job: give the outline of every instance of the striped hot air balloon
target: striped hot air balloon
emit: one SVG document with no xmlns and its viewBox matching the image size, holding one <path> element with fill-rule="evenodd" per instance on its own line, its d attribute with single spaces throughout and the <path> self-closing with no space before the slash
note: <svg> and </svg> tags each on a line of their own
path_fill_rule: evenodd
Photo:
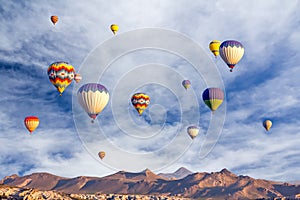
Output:
<svg viewBox="0 0 300 200">
<path fill-rule="evenodd" d="M 206 88 L 202 94 L 202 96 L 203 100 L 208 107 L 213 111 L 217 110 L 220 105 L 221 105 L 224 99 L 224 94 L 222 90 L 218 88 Z"/>
<path fill-rule="evenodd" d="M 219 54 L 219 49 L 221 42 L 222 41 L 217 40 L 213 40 L 211 43 L 210 41 L 209 48 L 216 58 Z"/>
<path fill-rule="evenodd" d="M 30 133 L 30 134 L 38 127 L 39 123 L 39 118 L 35 116 L 27 116 L 24 120 L 24 122 L 25 126 Z"/>
<path fill-rule="evenodd" d="M 228 66 L 229 67 L 231 72 L 237 63 L 240 61 L 244 54 L 244 49 L 243 45 L 239 42 L 234 40 L 229 40 L 222 42 L 219 49 L 221 57 Z"/>
<path fill-rule="evenodd" d="M 187 132 L 192 139 L 194 139 L 199 133 L 199 127 L 195 126 L 190 126 L 187 128 Z"/>
<path fill-rule="evenodd" d="M 131 101 L 132 104 L 139 114 L 139 115 L 143 115 L 142 114 L 146 108 L 147 108 L 150 103 L 150 97 L 147 95 L 143 93 L 136 93 L 132 96 Z"/>
<path fill-rule="evenodd" d="M 72 81 L 74 79 L 75 73 L 74 67 L 66 62 L 55 62 L 51 64 L 50 64 L 47 71 L 48 71 L 48 74 L 50 82 L 56 87 L 60 94 L 60 97 L 64 91 L 69 85 Z"/>
<path fill-rule="evenodd" d="M 183 80 L 182 83 L 183 87 L 187 90 L 189 87 L 190 89 L 191 84 L 192 83 L 188 80 Z"/>
<path fill-rule="evenodd" d="M 79 103 L 88 115 L 93 119 L 92 122 L 94 121 L 99 113 L 101 113 L 108 103 L 109 99 L 110 96 L 108 91 L 105 86 L 95 83 L 89 83 L 80 87 L 77 93 L 78 101 Z"/>
</svg>

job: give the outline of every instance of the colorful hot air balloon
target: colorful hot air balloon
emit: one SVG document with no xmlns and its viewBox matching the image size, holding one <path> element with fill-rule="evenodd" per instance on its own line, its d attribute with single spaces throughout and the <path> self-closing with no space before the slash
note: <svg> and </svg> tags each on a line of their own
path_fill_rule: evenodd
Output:
<svg viewBox="0 0 300 200">
<path fill-rule="evenodd" d="M 115 33 L 119 30 L 119 26 L 116 24 L 112 24 L 110 27 L 112 32 L 114 33 L 112 34 L 117 34 Z"/>
<path fill-rule="evenodd" d="M 74 77 L 75 82 L 78 83 L 80 82 L 82 78 L 80 74 L 75 74 Z"/>
<path fill-rule="evenodd" d="M 192 139 L 193 139 L 198 135 L 199 131 L 199 127 L 195 126 L 190 126 L 187 128 L 187 132 Z"/>
<path fill-rule="evenodd" d="M 25 118 L 24 121 L 25 126 L 28 130 L 30 133 L 30 134 L 38 127 L 39 123 L 39 118 L 35 116 L 29 116 Z"/>
<path fill-rule="evenodd" d="M 100 151 L 98 154 L 98 155 L 101 160 L 105 157 L 106 153 L 104 151 Z"/>
<path fill-rule="evenodd" d="M 202 95 L 203 100 L 208 107 L 213 111 L 217 110 L 218 108 L 222 103 L 224 99 L 224 94 L 222 90 L 218 88 L 208 88 L 206 89 L 205 89 Z"/>
<path fill-rule="evenodd" d="M 263 123 L 264 128 L 268 131 L 269 131 L 272 126 L 272 121 L 270 120 L 265 120 Z"/>
<path fill-rule="evenodd" d="M 78 101 L 79 103 L 88 115 L 93 119 L 92 122 L 93 122 L 99 113 L 105 108 L 108 103 L 109 99 L 109 93 L 107 89 L 103 85 L 95 83 L 89 83 L 80 87 L 77 93 Z"/>
<path fill-rule="evenodd" d="M 66 87 L 71 83 L 74 78 L 75 74 L 75 71 L 72 65 L 71 65 L 66 62 L 57 62 L 50 64 L 47 71 L 48 71 L 48 75 L 51 82 L 57 89 L 60 93 L 60 97 L 61 96 Z"/>
<path fill-rule="evenodd" d="M 183 87 L 187 90 L 189 87 L 190 89 L 191 84 L 192 83 L 188 80 L 183 80 L 182 83 Z"/>
<path fill-rule="evenodd" d="M 50 18 L 51 22 L 55 25 L 58 21 L 58 16 L 51 16 Z"/>
<path fill-rule="evenodd" d="M 209 48 L 211 51 L 215 56 L 216 58 L 219 54 L 219 49 L 221 42 L 222 41 L 217 40 L 213 40 L 211 43 L 210 41 Z"/>
<path fill-rule="evenodd" d="M 221 43 L 219 50 L 220 51 L 220 55 L 224 61 L 228 66 L 229 67 L 231 72 L 236 64 L 240 61 L 244 54 L 244 48 L 242 44 L 240 42 L 232 40 L 228 40 Z"/>
<path fill-rule="evenodd" d="M 147 95 L 143 93 L 136 93 L 132 96 L 131 101 L 132 104 L 139 114 L 140 115 L 142 115 L 143 111 L 147 108 L 150 103 L 150 97 Z"/>
</svg>

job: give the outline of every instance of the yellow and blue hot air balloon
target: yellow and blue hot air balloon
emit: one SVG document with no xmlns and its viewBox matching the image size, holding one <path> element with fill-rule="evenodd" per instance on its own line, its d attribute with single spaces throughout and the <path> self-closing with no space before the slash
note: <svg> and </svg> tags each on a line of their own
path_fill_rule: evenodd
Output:
<svg viewBox="0 0 300 200">
<path fill-rule="evenodd" d="M 187 129 L 187 132 L 192 139 L 194 139 L 199 133 L 199 127 L 197 126 L 191 125 L 193 126 L 189 126 Z"/>
<path fill-rule="evenodd" d="M 239 42 L 234 40 L 229 40 L 222 42 L 219 49 L 220 55 L 221 57 L 228 66 L 229 67 L 231 72 L 237 63 L 240 61 L 244 54 L 244 49 L 243 45 Z"/>
<path fill-rule="evenodd" d="M 222 103 L 224 99 L 224 94 L 222 90 L 218 88 L 206 88 L 202 94 L 202 97 L 205 104 L 213 111 L 217 110 L 218 108 Z"/>
<path fill-rule="evenodd" d="M 47 71 L 48 73 L 49 79 L 51 82 L 57 89 L 60 93 L 60 97 L 64 91 L 72 81 L 74 79 L 75 73 L 74 67 L 66 62 L 55 62 L 51 64 L 50 64 Z"/>
<path fill-rule="evenodd" d="M 192 83 L 188 80 L 183 80 L 182 83 L 183 87 L 187 90 L 189 87 L 190 89 L 191 84 Z"/>
<path fill-rule="evenodd" d="M 81 106 L 89 116 L 89 117 L 93 119 L 92 121 L 93 123 L 99 113 L 101 113 L 108 103 L 109 99 L 110 96 L 108 91 L 105 86 L 95 83 L 89 83 L 80 87 L 77 93 L 78 101 Z"/>
<path fill-rule="evenodd" d="M 135 93 L 131 98 L 131 102 L 132 104 L 139 114 L 141 116 L 144 111 L 148 106 L 150 103 L 150 97 L 147 95 L 143 93 Z"/>
<path fill-rule="evenodd" d="M 213 40 L 211 43 L 210 41 L 209 48 L 216 58 L 219 54 L 219 49 L 221 42 L 222 41 L 217 40 Z"/>
</svg>

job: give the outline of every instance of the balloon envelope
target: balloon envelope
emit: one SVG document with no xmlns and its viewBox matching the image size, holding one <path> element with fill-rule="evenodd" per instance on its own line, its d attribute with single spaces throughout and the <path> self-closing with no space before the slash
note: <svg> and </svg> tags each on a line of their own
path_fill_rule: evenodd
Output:
<svg viewBox="0 0 300 200">
<path fill-rule="evenodd" d="M 147 108 L 150 103 L 150 97 L 147 95 L 143 93 L 136 93 L 132 96 L 131 101 L 132 104 L 139 114 L 140 115 L 142 115 L 143 111 Z"/>
<path fill-rule="evenodd" d="M 188 80 L 183 80 L 182 83 L 183 87 L 187 90 L 189 87 L 190 89 L 191 84 L 192 83 Z"/>
<path fill-rule="evenodd" d="M 240 61 L 244 54 L 244 49 L 243 45 L 239 42 L 234 40 L 229 40 L 222 42 L 219 49 L 220 55 L 221 57 L 228 66 L 230 69 L 230 71 L 232 71 L 235 65 Z"/>
<path fill-rule="evenodd" d="M 224 94 L 222 90 L 218 88 L 206 88 L 202 94 L 202 97 L 205 104 L 213 111 L 217 110 L 218 108 L 222 103 L 224 99 Z"/>
<path fill-rule="evenodd" d="M 97 116 L 105 108 L 108 103 L 109 99 L 109 93 L 105 86 L 95 83 L 89 83 L 80 87 L 77 93 L 78 101 L 81 106 L 90 117 L 94 120 Z"/>
<path fill-rule="evenodd" d="M 58 16 L 51 16 L 50 18 L 51 22 L 55 25 L 58 21 Z"/>
<path fill-rule="evenodd" d="M 25 126 L 30 133 L 30 134 L 38 127 L 39 123 L 39 118 L 35 116 L 29 116 L 25 118 L 24 121 Z"/>
<path fill-rule="evenodd" d="M 75 82 L 78 83 L 80 82 L 82 78 L 80 74 L 75 74 L 74 77 Z"/>
<path fill-rule="evenodd" d="M 263 123 L 264 128 L 268 131 L 269 131 L 272 126 L 272 121 L 270 120 L 265 120 Z"/>
<path fill-rule="evenodd" d="M 106 153 L 104 151 L 100 151 L 98 154 L 98 155 L 101 160 L 105 157 Z"/>
<path fill-rule="evenodd" d="M 50 82 L 55 86 L 60 93 L 61 96 L 64 91 L 70 84 L 74 78 L 75 74 L 75 72 L 74 67 L 66 62 L 55 62 L 51 64 L 50 64 L 47 71 Z"/>
<path fill-rule="evenodd" d="M 112 32 L 114 33 L 112 34 L 117 34 L 115 33 L 119 30 L 119 26 L 116 24 L 112 24 L 110 27 Z"/>
<path fill-rule="evenodd" d="M 199 127 L 195 126 L 190 126 L 187 128 L 187 132 L 192 139 L 194 139 L 199 133 Z"/>
<path fill-rule="evenodd" d="M 209 48 L 214 55 L 217 56 L 219 55 L 219 48 L 221 44 L 221 41 L 217 40 L 213 40 L 211 43 L 210 41 Z"/>
</svg>

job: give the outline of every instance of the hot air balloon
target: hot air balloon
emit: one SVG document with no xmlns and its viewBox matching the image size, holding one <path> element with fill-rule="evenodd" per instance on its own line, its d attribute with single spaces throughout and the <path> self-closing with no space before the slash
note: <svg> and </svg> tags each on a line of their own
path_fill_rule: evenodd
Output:
<svg viewBox="0 0 300 200">
<path fill-rule="evenodd" d="M 191 84 L 192 83 L 188 80 L 183 80 L 182 83 L 183 87 L 187 90 L 189 87 L 190 89 Z"/>
<path fill-rule="evenodd" d="M 240 61 L 244 54 L 244 48 L 242 44 L 240 42 L 232 40 L 229 40 L 222 42 L 219 49 L 221 57 L 228 66 L 229 67 L 231 72 L 237 63 Z"/>
<path fill-rule="evenodd" d="M 208 107 L 213 111 L 217 110 L 218 108 L 222 103 L 224 99 L 224 94 L 222 90 L 218 88 L 208 88 L 206 89 L 205 89 L 202 95 L 203 100 Z"/>
<path fill-rule="evenodd" d="M 24 121 L 25 126 L 28 130 L 30 133 L 30 134 L 38 127 L 39 123 L 39 118 L 35 116 L 29 116 L 25 118 Z"/>
<path fill-rule="evenodd" d="M 195 126 L 190 126 L 187 128 L 187 132 L 192 139 L 193 139 L 198 135 L 199 131 L 199 127 Z"/>
<path fill-rule="evenodd" d="M 50 18 L 51 22 L 55 25 L 58 21 L 58 16 L 51 16 Z"/>
<path fill-rule="evenodd" d="M 213 40 L 211 43 L 210 41 L 209 48 L 216 58 L 219 54 L 219 49 L 221 42 L 222 41 L 217 40 Z"/>
<path fill-rule="evenodd" d="M 72 65 L 71 65 L 66 62 L 57 62 L 50 64 L 47 71 L 48 71 L 48 75 L 51 82 L 57 89 L 60 93 L 60 97 L 61 96 L 66 87 L 71 83 L 74 78 L 75 72 L 75 71 Z"/>
<path fill-rule="evenodd" d="M 98 155 L 101 160 L 105 157 L 106 153 L 104 151 L 100 151 L 98 154 Z"/>
<path fill-rule="evenodd" d="M 263 123 L 264 128 L 268 131 L 269 131 L 272 126 L 272 121 L 270 120 L 265 120 Z"/>
<path fill-rule="evenodd" d="M 115 33 L 119 30 L 119 26 L 116 24 L 112 24 L 110 27 L 112 32 L 114 33 L 112 34 L 117 34 Z"/>
<path fill-rule="evenodd" d="M 78 83 L 80 82 L 82 78 L 80 74 L 75 74 L 74 77 L 75 82 Z"/>
<path fill-rule="evenodd" d="M 95 83 L 89 83 L 80 87 L 77 93 L 78 101 L 81 106 L 89 116 L 93 119 L 92 121 L 93 123 L 99 113 L 101 113 L 108 103 L 109 99 L 109 93 L 105 86 Z"/>
<path fill-rule="evenodd" d="M 141 116 L 143 112 L 148 106 L 150 103 L 150 97 L 147 95 L 143 93 L 136 93 L 132 96 L 131 101 L 132 104 L 139 114 Z"/>
</svg>

